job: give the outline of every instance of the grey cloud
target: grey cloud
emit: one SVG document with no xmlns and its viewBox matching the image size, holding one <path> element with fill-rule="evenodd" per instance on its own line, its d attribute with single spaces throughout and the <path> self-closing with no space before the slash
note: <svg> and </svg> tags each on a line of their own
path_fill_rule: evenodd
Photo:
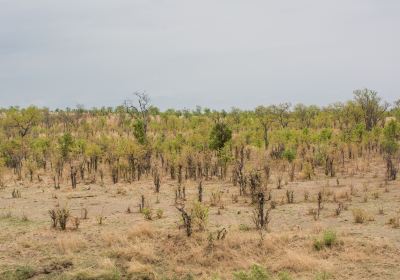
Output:
<svg viewBox="0 0 400 280">
<path fill-rule="evenodd" d="M 215 1 L 161 0 L 116 0 L 61 1 L 43 0 L 28 1 L 16 0 L 0 0 L 0 106 L 36 104 L 42 106 L 57 107 L 74 106 L 78 103 L 87 106 L 118 105 L 134 91 L 144 89 L 151 95 L 154 104 L 164 109 L 168 107 L 183 108 L 197 105 L 214 108 L 229 108 L 233 106 L 245 108 L 286 101 L 321 104 L 350 99 L 353 89 L 363 87 L 375 88 L 388 102 L 398 98 L 400 64 L 399 11 L 400 5 L 398 1 L 349 0 L 327 1 L 308 0 L 302 1 L 248 1 L 226 0 Z"/>
</svg>

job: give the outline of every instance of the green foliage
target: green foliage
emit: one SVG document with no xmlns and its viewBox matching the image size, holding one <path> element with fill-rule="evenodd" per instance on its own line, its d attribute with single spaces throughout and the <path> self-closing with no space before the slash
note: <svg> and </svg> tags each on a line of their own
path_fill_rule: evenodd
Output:
<svg viewBox="0 0 400 280">
<path fill-rule="evenodd" d="M 385 138 L 387 139 L 396 140 L 394 139 L 399 139 L 400 135 L 400 126 L 397 121 L 393 120 L 390 121 L 390 122 L 385 125 L 383 133 Z"/>
<path fill-rule="evenodd" d="M 136 119 L 133 125 L 133 133 L 138 142 L 143 145 L 144 144 L 145 144 L 147 139 L 146 137 L 146 133 L 145 126 L 143 120 L 139 119 Z"/>
<path fill-rule="evenodd" d="M 337 236 L 335 231 L 331 230 L 325 230 L 323 234 L 322 239 L 315 239 L 313 243 L 313 246 L 315 250 L 319 251 L 323 249 L 325 247 L 331 248 L 333 246 L 337 243 Z"/>
<path fill-rule="evenodd" d="M 214 126 L 211 131 L 210 138 L 210 148 L 214 150 L 220 150 L 224 147 L 227 142 L 231 140 L 232 136 L 232 132 L 230 128 L 225 123 L 221 122 L 217 122 Z"/>
<path fill-rule="evenodd" d="M 325 246 L 330 247 L 331 247 L 336 243 L 337 239 L 336 232 L 332 230 L 328 230 L 323 233 L 323 241 Z"/>
<path fill-rule="evenodd" d="M 271 279 L 271 277 L 267 271 L 262 267 L 256 264 L 252 266 L 248 272 L 244 271 L 240 271 L 233 274 L 233 279 L 236 280 L 267 280 Z"/>
<path fill-rule="evenodd" d="M 323 249 L 324 245 L 323 241 L 322 241 L 319 239 L 315 239 L 313 243 L 313 246 L 315 250 L 319 251 Z"/>
<path fill-rule="evenodd" d="M 294 150 L 290 149 L 286 149 L 283 153 L 283 157 L 290 163 L 293 162 L 293 161 L 296 157 L 296 152 Z"/>
<path fill-rule="evenodd" d="M 66 132 L 68 133 L 64 133 L 58 140 L 61 157 L 65 160 L 66 160 L 73 149 L 74 144 L 74 140 L 71 134 L 72 133 Z"/>
<path fill-rule="evenodd" d="M 315 280 L 328 280 L 332 278 L 331 274 L 326 272 L 320 272 L 316 274 Z"/>
<path fill-rule="evenodd" d="M 142 212 L 146 220 L 152 220 L 153 218 L 153 210 L 150 208 L 146 207 L 142 209 Z"/>
<path fill-rule="evenodd" d="M 31 132 L 32 128 L 36 126 L 42 119 L 42 112 L 37 107 L 31 106 L 26 108 L 21 109 L 14 107 L 8 110 L 7 115 L 5 122 L 6 126 L 10 132 L 14 131 L 21 137 L 25 137 Z"/>
<path fill-rule="evenodd" d="M 205 206 L 200 202 L 194 202 L 192 207 L 191 212 L 192 221 L 194 225 L 197 225 L 200 230 L 204 230 L 206 227 L 208 222 L 209 212 L 209 207 Z"/>
<path fill-rule="evenodd" d="M 163 217 L 164 213 L 165 212 L 161 209 L 157 209 L 156 214 L 157 218 L 160 219 Z"/>
<path fill-rule="evenodd" d="M 6 271 L 0 274 L 0 279 L 9 280 L 22 280 L 31 279 L 35 274 L 35 273 L 34 269 L 28 266 L 20 266 L 13 270 Z"/>
<path fill-rule="evenodd" d="M 289 273 L 285 271 L 281 272 L 279 272 L 278 275 L 278 279 L 281 280 L 291 280 L 293 279 Z"/>
<path fill-rule="evenodd" d="M 325 142 L 329 141 L 332 137 L 332 132 L 333 134 L 332 130 L 325 128 L 323 129 L 322 129 L 319 135 L 319 140 L 323 142 Z"/>
<path fill-rule="evenodd" d="M 399 149 L 399 145 L 396 141 L 388 139 L 384 139 L 382 142 L 382 147 L 384 152 L 389 155 L 394 155 Z"/>
<path fill-rule="evenodd" d="M 250 231 L 251 229 L 251 227 L 245 224 L 240 224 L 239 226 L 239 230 L 242 231 Z"/>
</svg>

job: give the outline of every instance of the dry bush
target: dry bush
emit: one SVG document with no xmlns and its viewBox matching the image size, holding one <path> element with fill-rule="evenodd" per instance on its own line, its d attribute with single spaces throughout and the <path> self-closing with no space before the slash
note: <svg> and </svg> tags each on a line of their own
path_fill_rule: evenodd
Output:
<svg viewBox="0 0 400 280">
<path fill-rule="evenodd" d="M 86 220 L 88 217 L 88 212 L 87 208 L 82 208 L 81 211 L 81 219 L 82 219 Z"/>
<path fill-rule="evenodd" d="M 130 276 L 134 278 L 131 279 L 146 279 L 151 280 L 156 279 L 156 276 L 151 266 L 147 264 L 143 264 L 137 261 L 133 261 L 129 263 L 129 265 L 127 271 Z"/>
<path fill-rule="evenodd" d="M 73 217 L 72 220 L 72 222 L 74 226 L 75 230 L 78 230 L 80 223 L 80 218 L 78 217 Z"/>
<path fill-rule="evenodd" d="M 78 252 L 87 247 L 87 242 L 80 237 L 76 235 L 70 235 L 70 234 L 67 236 L 62 236 L 57 238 L 57 247 L 60 252 L 60 253 L 67 254 Z"/>
<path fill-rule="evenodd" d="M 221 202 L 222 196 L 222 192 L 220 191 L 216 191 L 218 192 L 213 192 L 211 193 L 210 204 L 212 206 L 219 206 Z"/>
<path fill-rule="evenodd" d="M 308 271 L 316 271 L 314 270 L 327 267 L 327 264 L 322 261 L 318 258 L 315 258 L 303 252 L 299 252 L 291 250 L 286 250 L 284 254 L 273 264 L 273 271 L 278 271 L 287 270 L 298 273 Z"/>
<path fill-rule="evenodd" d="M 368 214 L 365 210 L 361 209 L 357 208 L 359 209 L 353 209 L 352 214 L 353 214 L 354 222 L 357 223 L 361 223 L 361 224 L 367 221 L 369 218 L 368 219 Z"/>
<path fill-rule="evenodd" d="M 70 213 L 68 209 L 64 207 L 62 208 L 57 209 L 56 214 L 57 212 L 57 220 L 59 224 L 61 229 L 64 230 L 66 229 L 67 222 L 70 216 Z"/>
<path fill-rule="evenodd" d="M 128 231 L 127 236 L 128 240 L 145 239 L 153 239 L 157 234 L 157 232 L 151 224 L 147 223 L 144 222 L 137 225 L 133 228 Z"/>
<path fill-rule="evenodd" d="M 19 190 L 15 189 L 13 189 L 12 194 L 12 198 L 21 198 L 21 192 Z"/>
<path fill-rule="evenodd" d="M 394 217 L 390 218 L 388 224 L 392 226 L 394 228 L 399 228 L 400 226 L 400 217 L 398 216 L 396 217 Z"/>
<path fill-rule="evenodd" d="M 105 245 L 109 247 L 116 246 L 127 246 L 128 242 L 126 236 L 119 233 L 113 232 L 108 232 L 101 234 L 101 239 L 104 243 Z"/>
</svg>

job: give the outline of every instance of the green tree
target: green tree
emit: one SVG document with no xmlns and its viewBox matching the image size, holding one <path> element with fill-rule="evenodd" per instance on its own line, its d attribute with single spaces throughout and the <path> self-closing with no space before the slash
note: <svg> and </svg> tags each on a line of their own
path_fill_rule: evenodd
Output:
<svg viewBox="0 0 400 280">
<path fill-rule="evenodd" d="M 363 113 L 364 123 L 365 121 L 365 126 L 368 131 L 372 130 L 383 117 L 388 107 L 388 103 L 382 103 L 380 98 L 377 92 L 367 89 L 360 90 L 354 90 L 354 98 L 356 102 L 361 109 Z"/>
<path fill-rule="evenodd" d="M 12 108 L 7 112 L 6 127 L 11 130 L 16 130 L 19 136 L 24 137 L 31 131 L 32 127 L 37 126 L 42 119 L 42 113 L 37 107 L 32 106 L 22 109 Z"/>
<path fill-rule="evenodd" d="M 72 152 L 74 144 L 74 140 L 71 134 L 72 133 L 66 132 L 68 133 L 64 133 L 63 136 L 60 137 L 58 141 L 61 155 L 64 161 L 68 159 L 71 152 Z"/>
<path fill-rule="evenodd" d="M 214 126 L 211 131 L 210 138 L 210 148 L 214 150 L 220 150 L 225 146 L 226 142 L 230 141 L 232 137 L 232 132 L 231 130 L 225 123 L 221 122 L 217 122 Z"/>
</svg>

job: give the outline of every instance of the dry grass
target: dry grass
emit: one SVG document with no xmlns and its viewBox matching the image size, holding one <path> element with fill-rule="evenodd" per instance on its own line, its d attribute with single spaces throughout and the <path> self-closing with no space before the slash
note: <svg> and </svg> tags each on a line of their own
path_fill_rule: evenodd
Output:
<svg viewBox="0 0 400 280">
<path fill-rule="evenodd" d="M 398 249 L 400 248 L 396 226 L 397 210 L 400 191 L 398 182 L 387 183 L 390 193 L 383 192 L 383 177 L 372 177 L 376 170 L 371 170 L 371 174 L 355 177 L 348 175 L 341 177 L 339 187 L 332 178 L 328 183 L 326 178 L 314 175 L 313 180 L 289 183 L 280 190 L 270 187 L 272 199 L 278 202 L 275 209 L 271 210 L 270 230 L 262 236 L 251 226 L 245 228 L 239 225 L 251 225 L 251 218 L 254 207 L 249 196 L 238 196 L 236 200 L 226 199 L 238 195 L 238 189 L 229 182 L 204 181 L 204 205 L 210 205 L 213 193 L 223 193 L 223 210 L 212 206 L 209 211 L 208 222 L 202 232 L 196 226 L 191 237 L 187 238 L 181 224 L 180 216 L 174 205 L 175 182 L 165 180 L 157 198 L 154 194 L 153 182 L 150 178 L 130 184 L 117 184 L 111 191 L 109 186 L 90 185 L 90 193 L 79 186 L 74 192 L 67 188 L 62 188 L 56 192 L 35 188 L 23 188 L 24 198 L 13 204 L 13 200 L 0 197 L 4 213 L 9 209 L 13 209 L 13 215 L 4 215 L 0 217 L 0 272 L 15 267 L 21 263 L 30 263 L 37 271 L 50 260 L 60 257 L 69 258 L 73 264 L 72 268 L 48 276 L 69 279 L 153 279 L 189 279 L 187 275 L 192 275 L 194 279 L 211 279 L 216 275 L 221 279 L 231 279 L 234 271 L 247 270 L 255 263 L 262 264 L 275 278 L 280 271 L 287 271 L 296 280 L 314 279 L 322 271 L 327 271 L 335 279 L 400 279 Z M 80 220 L 79 230 L 72 230 L 71 223 L 65 232 L 52 229 L 46 210 L 68 202 L 72 217 L 80 216 L 83 205 L 90 214 L 88 218 Z M 313 240 L 329 228 L 339 233 L 340 245 L 318 251 L 313 250 Z M 135 211 L 141 194 L 145 194 L 148 204 L 164 210 L 163 218 L 145 221 L 142 214 Z M 316 196 L 325 185 L 325 198 L 319 219 L 315 221 L 312 216 L 307 215 L 307 209 L 317 209 Z M 186 181 L 186 208 L 197 199 L 197 182 Z M 209 239 L 210 233 L 214 234 L 223 227 L 228 231 L 225 240 Z M 292 189 L 297 200 L 295 204 L 286 204 L 286 189 Z M 333 215 L 340 201 L 346 205 L 338 217 Z M 100 227 L 95 219 L 100 215 L 108 218 Z M 29 222 L 17 218 L 23 213 L 29 213 Z M 126 190 L 126 195 L 116 194 L 118 188 Z M 94 195 L 90 198 L 74 199 L 70 197 Z M 306 191 L 310 196 L 305 202 L 303 195 Z M 379 207 L 384 207 L 385 211 L 378 216 Z M 369 199 L 363 203 L 364 194 L 369 194 Z M 10 187 L 4 191 L 9 197 Z M 125 210 L 129 207 L 133 210 L 129 214 Z M 363 192 L 366 184 L 368 192 Z M 31 260 L 40 260 L 43 264 Z M 362 224 L 354 223 L 362 220 Z"/>
<path fill-rule="evenodd" d="M 82 237 L 75 235 L 69 234 L 65 234 L 67 235 L 59 236 L 56 241 L 56 245 L 60 253 L 64 254 L 68 254 L 75 253 L 79 252 L 86 248 L 88 244 L 87 243 Z"/>
</svg>

